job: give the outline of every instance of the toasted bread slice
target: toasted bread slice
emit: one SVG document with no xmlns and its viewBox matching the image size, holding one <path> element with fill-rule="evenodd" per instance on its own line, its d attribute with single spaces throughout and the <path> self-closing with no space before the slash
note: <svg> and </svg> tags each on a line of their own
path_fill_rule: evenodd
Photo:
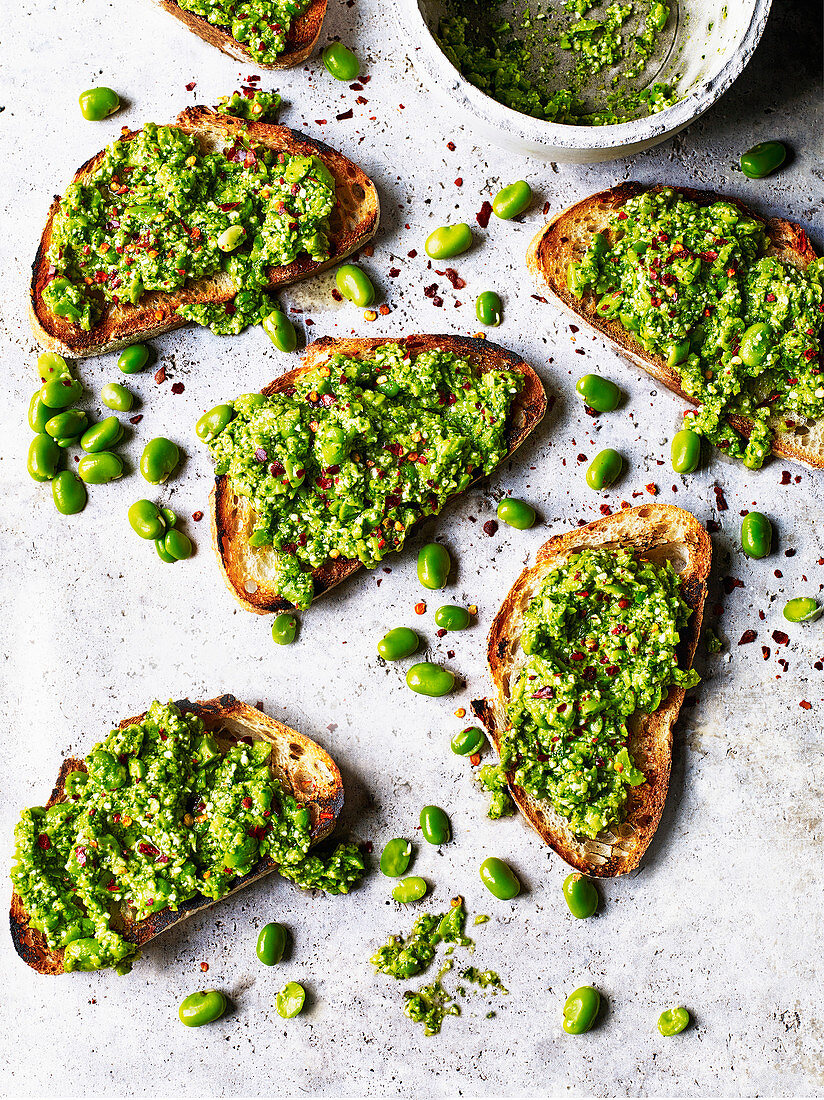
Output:
<svg viewBox="0 0 824 1100">
<path fill-rule="evenodd" d="M 200 106 L 184 110 L 173 124 L 186 133 L 198 137 L 206 150 L 223 149 L 241 135 L 260 145 L 294 155 L 318 155 L 335 179 L 337 202 L 330 219 L 330 258 L 318 263 L 304 253 L 289 265 L 271 268 L 269 273 L 271 289 L 301 280 L 334 265 L 366 243 L 376 233 L 379 217 L 379 198 L 374 184 L 356 164 L 331 148 L 285 126 L 246 121 Z M 98 322 L 87 332 L 65 319 L 55 316 L 44 303 L 42 294 L 48 279 L 48 256 L 54 220 L 62 201 L 57 197 L 52 204 L 33 266 L 30 293 L 30 317 L 35 338 L 45 348 L 75 358 L 102 354 L 153 337 L 187 323 L 175 312 L 181 305 L 228 302 L 238 290 L 230 275 L 223 272 L 195 281 L 172 293 L 153 291 L 145 293 L 137 305 L 107 303 Z M 74 181 L 90 176 L 105 155 L 103 150 L 75 172 Z M 127 132 L 122 140 L 132 140 L 139 131 Z"/>
<path fill-rule="evenodd" d="M 580 301 L 567 288 L 566 273 L 570 262 L 579 262 L 587 251 L 593 234 L 599 232 L 609 234 L 607 227 L 611 216 L 631 198 L 646 190 L 659 191 L 661 187 L 647 188 L 636 182 L 627 182 L 588 197 L 554 216 L 534 238 L 527 251 L 526 262 L 533 275 L 548 287 L 554 298 L 612 344 L 617 353 L 632 365 L 643 369 L 673 392 L 693 404 L 700 403 L 682 390 L 680 375 L 661 358 L 644 349 L 634 334 L 625 329 L 617 319 L 605 320 L 596 314 L 597 297 L 589 292 Z M 824 468 L 824 420 L 797 423 L 791 430 L 779 430 L 777 423 L 772 450 L 775 455 L 791 459 L 812 468 Z M 764 220 L 769 240 L 768 254 L 803 268 L 818 258 L 804 231 L 798 224 L 780 218 Z M 742 203 L 712 191 L 676 188 L 679 193 L 702 206 L 721 200 L 732 203 L 749 217 L 758 217 Z M 748 438 L 752 425 L 748 419 L 736 416 L 729 421 L 737 431 Z"/>
<path fill-rule="evenodd" d="M 292 387 L 297 376 L 320 365 L 336 353 L 351 357 L 367 354 L 380 345 L 395 342 L 405 347 L 411 358 L 435 348 L 467 358 L 483 371 L 496 370 L 517 371 L 525 376 L 525 384 L 513 404 L 507 456 L 513 453 L 542 419 L 547 407 L 546 395 L 538 375 L 514 354 L 485 340 L 454 336 L 415 335 L 395 339 L 390 337 L 337 339 L 325 337 L 309 345 L 303 357 L 304 365 L 281 376 L 262 391 L 266 395 L 287 391 Z M 261 614 L 282 611 L 293 606 L 277 592 L 275 585 L 277 553 L 269 547 L 251 548 L 247 542 L 257 519 L 247 498 L 236 494 L 226 476 L 218 476 L 211 497 L 212 536 L 223 575 L 230 590 L 245 609 Z M 362 567 L 357 559 L 328 560 L 313 572 L 316 599 Z"/>
<path fill-rule="evenodd" d="M 711 559 L 711 541 L 705 529 L 691 513 L 673 506 L 654 503 L 622 511 L 552 538 L 538 552 L 535 566 L 524 571 L 508 594 L 491 627 L 486 655 L 498 697 L 473 701 L 472 710 L 485 725 L 498 752 L 507 723 L 506 708 L 510 688 L 525 660 L 519 643 L 523 627 L 523 614 L 548 573 L 572 554 L 588 547 L 629 547 L 651 561 L 670 560 L 681 576 L 683 597 L 693 610 L 679 647 L 679 666 L 688 669 L 691 665 L 700 632 Z M 594 840 L 577 836 L 547 801 L 535 800 L 507 776 L 513 797 L 531 826 L 564 860 L 583 873 L 605 878 L 627 873 L 638 865 L 658 826 L 667 793 L 672 753 L 672 731 L 682 704 L 684 689 L 672 687 L 662 705 L 651 715 L 637 713 L 630 721 L 630 753 L 636 765 L 645 773 L 647 783 L 629 789 L 626 820 Z"/>
<path fill-rule="evenodd" d="M 177 701 L 177 707 L 201 717 L 224 751 L 241 738 L 267 741 L 273 746 L 270 761 L 273 772 L 297 801 L 309 808 L 312 844 L 318 843 L 332 832 L 343 804 L 344 793 L 340 772 L 331 757 L 311 739 L 229 695 L 224 695 L 215 699 L 192 703 L 187 700 Z M 43 935 L 29 925 L 28 916 L 18 895 L 14 893 L 11 900 L 10 921 L 12 938 L 18 954 L 32 968 L 43 974 L 63 974 L 63 949 L 50 950 Z M 216 903 L 212 899 L 198 896 L 182 904 L 177 912 L 167 908 L 137 922 L 123 909 L 115 926 L 125 939 L 142 947 L 166 930 Z M 55 786 L 46 807 L 65 800 L 65 779 L 69 772 L 85 768 L 82 760 L 68 758 L 61 766 Z M 239 879 L 230 894 L 274 871 L 277 864 L 267 856 L 248 874 Z M 143 719 L 143 714 L 119 722 L 120 729 Z"/>
<path fill-rule="evenodd" d="M 263 63 L 249 52 L 246 46 L 232 36 L 229 27 L 212 24 L 202 17 L 182 8 L 173 0 L 152 0 L 156 5 L 180 21 L 192 32 L 208 43 L 234 59 L 252 64 L 256 67 L 271 70 L 291 68 L 305 61 L 310 55 L 318 40 L 327 8 L 327 0 L 312 0 L 308 7 L 293 21 L 287 36 L 285 49 L 274 62 Z"/>
</svg>

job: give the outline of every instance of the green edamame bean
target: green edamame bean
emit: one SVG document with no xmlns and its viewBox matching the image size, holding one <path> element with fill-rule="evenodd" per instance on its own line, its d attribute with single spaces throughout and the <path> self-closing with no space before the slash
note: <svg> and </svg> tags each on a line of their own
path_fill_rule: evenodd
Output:
<svg viewBox="0 0 824 1100">
<path fill-rule="evenodd" d="M 151 354 L 150 349 L 147 345 L 138 343 L 124 349 L 121 353 L 118 359 L 118 366 L 121 371 L 126 374 L 138 373 L 144 369 L 148 363 Z"/>
<path fill-rule="evenodd" d="M 592 461 L 586 472 L 586 481 L 590 488 L 597 491 L 611 486 L 621 473 L 623 465 L 623 461 L 620 454 L 613 449 L 607 448 L 598 453 Z"/>
<path fill-rule="evenodd" d="M 496 857 L 488 857 L 480 866 L 480 878 L 489 891 L 497 898 L 501 900 L 511 900 L 520 893 L 520 883 L 517 877 L 507 863 Z"/>
<path fill-rule="evenodd" d="M 167 530 L 164 540 L 164 548 L 167 553 L 177 561 L 185 560 L 191 557 L 193 552 L 193 544 L 186 534 L 177 529 Z"/>
<path fill-rule="evenodd" d="M 594 1023 L 600 1008 L 600 993 L 591 986 L 583 986 L 570 993 L 563 1007 L 563 1028 L 566 1033 L 576 1035 L 585 1033 L 590 1030 Z"/>
<path fill-rule="evenodd" d="M 46 431 L 46 423 L 55 415 L 53 410 L 42 401 L 40 389 L 31 396 L 28 414 L 28 424 L 32 431 L 38 434 Z"/>
<path fill-rule="evenodd" d="M 792 622 L 808 622 L 815 621 L 822 615 L 822 609 L 813 597 L 797 597 L 789 600 L 784 606 L 783 615 L 786 620 Z"/>
<path fill-rule="evenodd" d="M 82 435 L 80 439 L 80 445 L 84 451 L 93 453 L 108 449 L 116 444 L 121 438 L 123 434 L 123 426 L 115 416 L 105 418 L 99 422 L 90 426 Z"/>
<path fill-rule="evenodd" d="M 79 477 L 72 471 L 67 470 L 59 473 L 52 481 L 52 490 L 55 506 L 62 515 L 72 515 L 81 512 L 87 503 L 87 492 L 85 486 Z"/>
<path fill-rule="evenodd" d="M 388 877 L 398 878 L 405 874 L 409 866 L 412 852 L 412 844 L 404 838 L 394 838 L 385 844 L 380 860 L 380 869 L 383 874 Z"/>
<path fill-rule="evenodd" d="M 451 826 L 449 818 L 445 811 L 437 806 L 429 805 L 422 808 L 420 815 L 420 824 L 423 837 L 431 844 L 440 845 L 448 843 L 451 839 Z"/>
<path fill-rule="evenodd" d="M 470 624 L 470 615 L 467 609 L 457 605 L 443 605 L 435 611 L 435 623 L 439 628 L 450 631 L 465 630 Z"/>
<path fill-rule="evenodd" d="M 593 373 L 589 373 L 581 377 L 576 384 L 576 391 L 583 399 L 587 406 L 599 412 L 610 412 L 615 410 L 618 406 L 621 394 L 618 386 L 611 380 Z"/>
<path fill-rule="evenodd" d="M 101 451 L 96 453 L 86 454 L 80 461 L 77 468 L 77 473 L 86 484 L 106 484 L 121 477 L 123 472 L 123 461 L 118 455 L 108 451 Z"/>
<path fill-rule="evenodd" d="M 272 626 L 272 636 L 274 641 L 280 645 L 288 645 L 293 643 L 295 639 L 297 628 L 297 620 L 294 615 L 287 613 L 283 613 L 275 617 Z"/>
<path fill-rule="evenodd" d="M 67 796 L 73 798 L 81 793 L 82 789 L 88 781 L 88 776 L 87 772 L 78 769 L 72 771 L 67 774 L 64 784 Z"/>
<path fill-rule="evenodd" d="M 295 328 L 287 315 L 279 310 L 274 310 L 262 321 L 262 327 L 276 348 L 282 352 L 289 353 L 295 350 L 297 343 L 297 336 Z"/>
<path fill-rule="evenodd" d="M 779 141 L 768 141 L 757 144 L 743 154 L 740 159 L 741 170 L 749 179 L 762 179 L 780 167 L 786 159 L 787 151 L 783 143 Z"/>
<path fill-rule="evenodd" d="M 681 474 L 690 473 L 696 470 L 701 458 L 701 436 L 690 429 L 685 428 L 678 431 L 673 438 L 671 445 L 671 457 L 673 470 Z"/>
<path fill-rule="evenodd" d="M 120 106 L 120 100 L 118 94 L 110 88 L 102 86 L 83 91 L 79 97 L 80 110 L 84 118 L 91 121 L 100 121 L 117 111 Z"/>
<path fill-rule="evenodd" d="M 70 376 L 68 365 L 65 359 L 57 353 L 53 352 L 44 352 L 39 355 L 37 362 L 38 374 L 41 380 L 41 384 L 45 384 L 46 382 Z"/>
<path fill-rule="evenodd" d="M 770 326 L 763 322 L 758 322 L 751 325 L 746 329 L 741 337 L 738 354 L 745 365 L 752 367 L 757 367 L 763 364 L 773 346 L 773 335 Z"/>
<path fill-rule="evenodd" d="M 27 471 L 34 480 L 42 482 L 51 480 L 55 477 L 58 463 L 60 459 L 61 450 L 56 440 L 46 433 L 39 433 L 32 440 L 29 449 L 27 463 Z"/>
<path fill-rule="evenodd" d="M 304 1007 L 306 995 L 305 990 L 300 984 L 290 981 L 276 996 L 276 1010 L 282 1018 L 291 1019 L 300 1014 Z"/>
<path fill-rule="evenodd" d="M 165 521 L 158 507 L 151 501 L 144 498 L 133 503 L 128 510 L 128 520 L 135 533 L 144 539 L 157 540 L 164 536 L 166 531 Z"/>
<path fill-rule="evenodd" d="M 563 894 L 569 909 L 573 916 L 579 919 L 586 919 L 593 915 L 597 910 L 599 899 L 598 892 L 592 880 L 577 872 L 573 872 L 566 877 L 563 884 Z"/>
<path fill-rule="evenodd" d="M 324 48 L 322 55 L 323 64 L 329 73 L 337 80 L 350 82 L 356 80 L 360 71 L 360 65 L 357 56 L 341 42 L 333 42 Z"/>
<path fill-rule="evenodd" d="M 493 327 L 499 326 L 502 319 L 502 303 L 498 294 L 493 291 L 483 291 L 476 300 L 476 315 L 480 323 Z"/>
<path fill-rule="evenodd" d="M 125 412 L 130 411 L 133 406 L 134 398 L 133 394 L 127 389 L 119 383 L 108 383 L 102 387 L 101 394 L 101 401 L 107 407 L 120 412 Z"/>
<path fill-rule="evenodd" d="M 216 241 L 218 249 L 223 252 L 228 253 L 234 251 L 240 244 L 245 236 L 245 229 L 240 225 L 235 224 L 229 226 L 219 234 Z"/>
<path fill-rule="evenodd" d="M 288 935 L 284 926 L 276 922 L 272 922 L 265 925 L 261 930 L 257 939 L 256 950 L 257 956 L 264 965 L 271 966 L 275 965 L 282 960 L 286 948 Z"/>
<path fill-rule="evenodd" d="M 530 528 L 535 524 L 536 514 L 533 508 L 528 503 L 516 498 L 504 498 L 498 505 L 496 514 L 499 521 L 520 530 L 525 530 Z"/>
<path fill-rule="evenodd" d="M 368 307 L 374 301 L 375 291 L 370 279 L 362 269 L 353 264 L 345 264 L 337 269 L 335 280 L 338 288 L 342 295 L 359 307 Z"/>
<path fill-rule="evenodd" d="M 501 189 L 494 198 L 492 204 L 493 211 L 498 218 L 505 220 L 513 219 L 527 209 L 532 198 L 531 188 L 524 180 L 520 180 Z"/>
<path fill-rule="evenodd" d="M 416 632 L 406 627 L 399 627 L 391 630 L 378 642 L 377 649 L 380 656 L 387 661 L 396 661 L 410 656 L 416 652 L 419 647 L 420 639 Z"/>
<path fill-rule="evenodd" d="M 179 1008 L 179 1017 L 182 1023 L 189 1027 L 197 1027 L 214 1021 L 220 1018 L 226 1010 L 227 1000 L 224 994 L 216 990 L 203 990 L 185 997 Z"/>
<path fill-rule="evenodd" d="M 452 258 L 465 252 L 469 249 L 472 243 L 472 232 L 469 225 L 465 223 L 458 223 L 437 228 L 427 237 L 425 244 L 425 251 L 430 258 L 441 260 Z"/>
<path fill-rule="evenodd" d="M 165 549 L 165 536 L 163 536 L 154 540 L 154 544 L 158 555 L 163 562 L 169 564 L 174 564 L 177 560 Z"/>
<path fill-rule="evenodd" d="M 419 552 L 417 562 L 417 572 L 420 583 L 429 590 L 438 590 L 444 588 L 447 582 L 451 566 L 451 559 L 448 551 L 443 545 L 436 543 L 430 543 L 422 547 Z"/>
<path fill-rule="evenodd" d="M 479 753 L 484 746 L 486 740 L 483 731 L 476 727 L 467 727 L 454 735 L 451 740 L 451 749 L 456 755 L 469 756 Z"/>
<path fill-rule="evenodd" d="M 216 406 L 204 413 L 196 423 L 196 434 L 204 442 L 210 442 L 219 435 L 234 418 L 236 414 L 233 405 L 224 403 Z"/>
<path fill-rule="evenodd" d="M 165 437 L 155 437 L 146 444 L 140 460 L 140 471 L 145 480 L 154 485 L 163 483 L 174 470 L 179 462 L 180 456 L 179 450 L 176 444 Z"/>
<path fill-rule="evenodd" d="M 74 405 L 81 397 L 83 390 L 83 384 L 67 375 L 46 382 L 41 389 L 40 394 L 42 402 L 51 409 L 62 410 Z"/>
<path fill-rule="evenodd" d="M 78 436 L 84 429 L 89 421 L 86 412 L 76 409 L 68 409 L 54 415 L 46 423 L 46 432 L 56 439 L 69 439 Z"/>
<path fill-rule="evenodd" d="M 670 1037 L 680 1033 L 687 1027 L 690 1022 L 690 1013 L 682 1005 L 664 1012 L 660 1016 L 658 1022 L 658 1029 L 662 1036 Z"/>
<path fill-rule="evenodd" d="M 169 508 L 165 507 L 161 507 L 160 510 L 162 516 L 166 524 L 167 529 L 170 530 L 176 526 L 177 520 L 177 516 L 175 512 Z"/>
<path fill-rule="evenodd" d="M 404 879 L 390 892 L 393 899 L 400 903 L 405 904 L 417 901 L 424 897 L 427 891 L 427 885 L 424 879 L 418 876 L 412 876 Z"/>
<path fill-rule="evenodd" d="M 438 665 L 430 662 L 422 662 L 412 666 L 407 673 L 406 678 L 407 686 L 414 692 L 432 697 L 440 697 L 447 694 L 453 689 L 455 681 L 454 674 Z"/>
<path fill-rule="evenodd" d="M 769 555 L 772 546 L 773 530 L 770 520 L 760 512 L 754 511 L 747 514 L 742 521 L 741 530 L 741 540 L 742 548 L 746 556 L 756 559 L 762 559 Z"/>
</svg>

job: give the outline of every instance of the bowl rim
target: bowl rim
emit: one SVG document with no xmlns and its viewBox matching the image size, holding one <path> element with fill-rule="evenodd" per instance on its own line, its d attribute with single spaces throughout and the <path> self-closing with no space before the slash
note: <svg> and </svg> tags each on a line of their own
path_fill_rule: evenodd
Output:
<svg viewBox="0 0 824 1100">
<path fill-rule="evenodd" d="M 772 5 L 772 0 L 753 0 L 752 16 L 734 51 L 717 73 L 691 90 L 675 104 L 660 111 L 632 121 L 598 126 L 551 122 L 539 119 L 503 105 L 466 80 L 441 49 L 420 9 L 420 0 L 395 0 L 410 40 L 413 64 L 419 65 L 422 57 L 427 75 L 436 82 L 441 92 L 454 102 L 456 91 L 478 122 L 488 127 L 506 132 L 511 142 L 514 130 L 522 141 L 571 150 L 606 150 L 625 145 L 635 145 L 671 134 L 687 126 L 717 101 L 741 74 L 751 58 L 762 36 Z"/>
</svg>

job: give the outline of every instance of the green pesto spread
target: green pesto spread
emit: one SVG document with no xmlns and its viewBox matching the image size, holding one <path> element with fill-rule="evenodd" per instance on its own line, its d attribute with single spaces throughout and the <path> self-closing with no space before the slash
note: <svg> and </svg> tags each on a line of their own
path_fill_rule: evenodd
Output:
<svg viewBox="0 0 824 1100">
<path fill-rule="evenodd" d="M 665 359 L 680 378 L 682 388 L 700 407 L 685 414 L 685 424 L 752 469 L 760 467 L 770 453 L 775 431 L 804 426 L 805 420 L 824 416 L 824 383 L 821 376 L 821 335 L 824 324 L 824 262 L 820 258 L 804 268 L 768 255 L 769 243 L 764 223 L 723 200 L 702 207 L 671 189 L 637 195 L 613 213 L 606 233 L 596 233 L 582 263 L 569 265 L 566 283 L 574 295 L 594 294 L 598 298 L 597 311 L 603 319 L 615 319 L 649 351 Z M 746 417 L 753 425 L 747 442 L 730 426 L 729 417 Z"/>
<path fill-rule="evenodd" d="M 217 108 L 218 113 L 229 116 L 241 118 L 247 121 L 272 122 L 276 120 L 282 100 L 280 94 L 274 91 L 270 92 L 244 85 L 241 91 L 236 91 L 230 96 L 220 98 Z"/>
<path fill-rule="evenodd" d="M 592 838 L 622 820 L 629 789 L 646 781 L 629 754 L 629 720 L 635 712 L 654 713 L 672 686 L 687 688 L 699 682 L 696 672 L 679 669 L 676 648 L 691 611 L 682 598 L 680 580 L 669 561 L 659 565 L 636 557 L 626 549 L 586 549 L 549 571 L 525 612 L 520 643 L 526 659 L 512 685 L 507 711 L 509 726 L 503 736 L 500 760 L 515 782 L 536 799 L 548 800 L 576 834 Z"/>
<path fill-rule="evenodd" d="M 222 751 L 199 717 L 154 701 L 142 721 L 114 730 L 87 755 L 83 768 L 69 773 L 65 782 L 66 799 L 51 806 L 25 809 L 15 830 L 16 852 L 10 877 L 34 928 L 42 932 L 50 949 L 64 948 L 64 970 L 91 970 L 109 966 L 127 968 L 138 949 L 117 930 L 121 913 L 139 921 L 163 909 L 178 910 L 183 903 L 200 896 L 217 900 L 227 893 L 265 857 L 278 863 L 279 872 L 305 888 L 321 887 L 331 893 L 346 893 L 365 871 L 364 857 L 353 843 L 341 845 L 327 860 L 309 854 L 311 825 L 308 813 L 271 773 L 271 746 L 264 741 L 238 742 Z"/>
<path fill-rule="evenodd" d="M 444 974 L 453 967 L 448 960 L 441 969 L 433 982 L 422 986 L 415 990 L 404 990 L 404 1015 L 414 1022 L 424 1023 L 424 1036 L 430 1037 L 441 1032 L 443 1020 L 448 1016 L 460 1015 L 461 1009 L 444 987 L 442 981 Z"/>
<path fill-rule="evenodd" d="M 562 124 L 601 125 L 621 123 L 655 113 L 677 102 L 680 96 L 668 83 L 650 83 L 645 87 L 634 86 L 643 76 L 670 16 L 669 6 L 656 0 L 630 0 L 624 3 L 607 3 L 603 0 L 564 0 L 564 17 L 558 20 L 544 7 L 523 6 L 523 14 L 513 21 L 502 16 L 499 3 L 483 4 L 478 0 L 451 0 L 447 14 L 440 20 L 436 37 L 442 49 L 466 80 L 507 107 L 543 120 Z M 564 52 L 574 59 L 570 69 L 561 74 L 557 71 Z M 629 34 L 625 25 L 632 16 L 639 20 L 636 33 Z"/>
<path fill-rule="evenodd" d="M 203 18 L 215 27 L 227 28 L 233 38 L 244 46 L 253 58 L 265 64 L 276 62 L 285 49 L 287 36 L 293 22 L 308 6 L 310 0 L 177 0 L 179 7 Z"/>
<path fill-rule="evenodd" d="M 227 272 L 238 292 L 227 304 L 182 306 L 179 314 L 223 334 L 236 332 L 268 315 L 274 307 L 267 293 L 270 268 L 292 263 L 303 252 L 318 262 L 329 257 L 328 219 L 335 205 L 335 181 L 319 157 L 295 156 L 254 144 L 241 131 L 229 146 L 219 151 L 205 151 L 197 138 L 177 128 L 147 123 L 134 138 L 114 141 L 90 175 L 69 185 L 55 217 L 48 256 L 50 276 L 42 295 L 50 310 L 87 330 L 98 320 L 104 304 L 137 303 L 150 291 L 174 293 L 193 281 Z"/>
<path fill-rule="evenodd" d="M 506 454 L 511 405 L 523 381 L 517 372 L 493 371 L 482 373 L 468 361 L 436 348 L 410 359 L 400 345 L 388 342 L 358 360 L 335 354 L 328 362 L 298 376 L 293 392 L 242 395 L 233 402 L 235 416 L 209 444 L 219 474 L 227 474 L 234 491 L 250 500 L 257 518 L 250 545 L 276 548 L 276 590 L 298 608 L 307 608 L 315 591 L 311 571 L 328 559 L 352 558 L 372 568 L 390 552 L 400 550 L 412 524 L 423 516 L 437 514 L 450 496 L 464 489 L 473 479 L 491 471 Z"/>
<path fill-rule="evenodd" d="M 484 765 L 478 773 L 478 779 L 482 789 L 491 795 L 487 816 L 492 819 L 497 819 L 515 814 L 515 805 L 510 795 L 504 770 L 500 765 Z"/>
</svg>

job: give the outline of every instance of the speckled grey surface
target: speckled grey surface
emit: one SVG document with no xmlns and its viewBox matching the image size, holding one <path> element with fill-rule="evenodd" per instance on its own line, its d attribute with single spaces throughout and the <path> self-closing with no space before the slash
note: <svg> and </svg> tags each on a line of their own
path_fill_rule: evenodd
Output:
<svg viewBox="0 0 824 1100">
<path fill-rule="evenodd" d="M 298 645 L 273 647 L 268 620 L 239 611 L 218 576 L 204 523 L 185 523 L 199 547 L 195 559 L 169 569 L 126 527 L 126 506 L 145 491 L 138 475 L 95 489 L 83 515 L 64 520 L 25 471 L 25 408 L 34 384 L 35 351 L 26 320 L 27 273 L 51 194 L 122 125 L 169 118 L 186 103 L 211 102 L 237 85 L 238 67 L 147 4 L 30 0 L 4 21 L 1 84 L 0 350 L 7 390 L 2 406 L 3 749 L 0 757 L 4 875 L 18 807 L 46 799 L 63 752 L 87 750 L 117 718 L 140 711 L 153 697 L 205 697 L 230 690 L 320 740 L 340 760 L 347 787 L 346 824 L 378 849 L 391 835 L 413 835 L 420 806 L 437 801 L 451 812 L 456 840 L 439 851 L 419 844 L 415 870 L 430 880 L 434 906 L 458 892 L 493 919 L 477 931 L 476 963 L 499 969 L 510 991 L 491 1020 L 480 996 L 430 1040 L 401 1015 L 403 985 L 371 974 L 367 956 L 387 935 L 410 926 L 379 873 L 347 898 L 312 897 L 270 877 L 153 944 L 127 979 L 108 973 L 49 979 L 28 971 L 0 936 L 2 1092 L 21 1095 L 318 1094 L 328 1095 L 823 1095 L 824 1029 L 821 1018 L 822 675 L 824 624 L 791 627 L 788 646 L 773 641 L 785 598 L 822 587 L 824 542 L 822 475 L 773 463 L 756 474 L 719 459 L 686 481 L 672 475 L 666 453 L 680 405 L 592 339 L 575 339 L 565 319 L 532 297 L 521 260 L 546 202 L 554 209 L 620 178 L 718 187 L 798 220 L 823 244 L 818 4 L 777 0 L 762 45 L 743 77 L 715 108 L 675 140 L 629 162 L 556 170 L 473 144 L 433 107 L 374 3 L 332 4 L 322 39 L 338 34 L 357 48 L 372 79 L 361 94 L 330 81 L 314 57 L 306 69 L 274 78 L 290 103 L 283 118 L 358 158 L 380 187 L 385 215 L 368 268 L 393 312 L 370 326 L 354 308 L 333 306 L 327 278 L 284 295 L 313 322 L 309 334 L 474 332 L 473 296 L 493 286 L 503 293 L 507 318 L 495 336 L 534 364 L 559 402 L 517 460 L 428 528 L 443 534 L 459 565 L 445 598 L 479 604 L 478 626 L 438 643 L 431 613 L 415 618 L 414 547 L 377 575 L 361 574 L 305 616 Z M 449 752 L 454 709 L 485 689 L 484 638 L 493 613 L 522 566 L 549 534 L 598 515 L 602 500 L 586 490 L 579 458 L 609 443 L 623 450 L 630 468 L 607 502 L 649 500 L 644 486 L 720 525 L 708 613 L 728 642 L 723 656 L 699 661 L 705 680 L 678 731 L 670 795 L 660 830 L 640 874 L 605 885 L 598 918 L 575 923 L 560 898 L 565 869 L 518 820 L 490 823 L 466 762 Z M 196 415 L 217 400 L 266 383 L 290 364 L 256 331 L 225 341 L 188 328 L 155 343 L 168 380 L 132 379 L 144 417 L 123 450 L 133 464 L 145 439 L 162 432 L 178 440 L 188 457 L 162 498 L 186 516 L 206 506 L 211 466 L 192 432 Z M 426 267 L 422 245 L 430 228 L 460 216 L 472 222 L 482 200 L 518 176 L 529 180 L 538 199 L 520 225 L 493 222 L 456 266 L 468 285 L 459 293 Z M 468 689 L 440 702 L 409 695 L 399 667 L 379 667 L 374 646 L 386 627 L 407 621 L 423 629 L 433 654 L 467 678 Z M 574 1040 L 560 1031 L 560 1007 L 568 991 L 585 981 L 602 988 L 609 1006 L 597 1031 Z M 573 380 L 591 368 L 610 374 L 627 392 L 626 410 L 593 422 L 573 397 Z M 205 982 L 231 994 L 234 1013 L 206 1030 L 184 1030 L 175 1019 L 178 1001 Z M 746 181 L 735 168 L 739 151 L 772 136 L 790 141 L 795 157 L 779 177 L 763 184 Z M 779 531 L 778 551 L 765 562 L 746 562 L 736 550 L 740 511 L 755 505 L 771 515 Z M 490 852 L 512 860 L 527 889 L 514 904 L 494 901 L 478 880 L 477 865 Z M 504 491 L 533 500 L 543 522 L 530 532 L 480 530 Z M 77 92 L 104 81 L 128 97 L 128 110 L 102 124 L 85 123 L 76 109 Z M 295 933 L 290 961 L 268 971 L 254 957 L 255 930 L 271 918 L 285 921 Z M 273 1011 L 274 992 L 291 978 L 310 989 L 310 1011 L 286 1024 Z M 654 1026 L 660 1010 L 677 1002 L 690 1007 L 697 1025 L 678 1039 L 662 1040 Z M 91 395 L 118 373 L 111 356 L 78 367 Z M 435 280 L 445 305 L 437 309 L 422 289 Z M 722 488 L 729 510 L 717 512 L 715 484 Z M 758 631 L 754 644 L 736 644 L 747 627 Z M 744 582 L 727 595 L 722 577 Z"/>
</svg>

